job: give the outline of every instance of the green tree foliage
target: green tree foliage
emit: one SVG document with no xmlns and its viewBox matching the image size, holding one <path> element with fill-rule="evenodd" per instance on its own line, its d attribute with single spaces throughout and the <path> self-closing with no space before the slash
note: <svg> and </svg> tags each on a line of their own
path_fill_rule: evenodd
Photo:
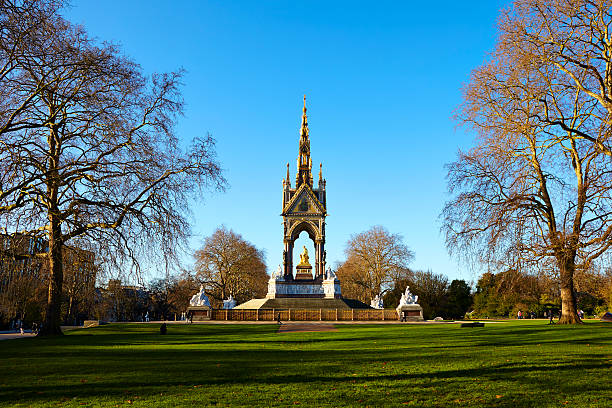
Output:
<svg viewBox="0 0 612 408">
<path fill-rule="evenodd" d="M 470 286 L 463 280 L 453 280 L 447 290 L 446 309 L 443 316 L 453 319 L 462 319 L 472 306 L 473 300 Z"/>
<path fill-rule="evenodd" d="M 553 307 L 558 308 L 558 298 L 546 296 L 546 292 L 540 285 L 537 278 L 514 270 L 510 270 L 495 274 L 488 272 L 483 274 L 478 281 L 474 298 L 474 317 L 514 317 L 520 309 L 523 313 L 532 311 L 540 315 L 548 308 Z"/>
<path fill-rule="evenodd" d="M 440 274 L 436 274 L 430 271 L 410 271 L 407 275 L 409 277 L 396 281 L 394 287 L 384 295 L 383 300 L 386 308 L 395 308 L 399 303 L 399 301 L 407 286 L 409 286 L 412 293 L 419 296 L 418 302 L 423 308 L 423 314 L 425 319 L 431 319 L 439 316 L 448 319 L 461 319 L 469 310 L 472 305 L 472 298 L 471 289 L 468 283 L 463 280 L 453 280 L 449 285 L 447 276 Z"/>
</svg>

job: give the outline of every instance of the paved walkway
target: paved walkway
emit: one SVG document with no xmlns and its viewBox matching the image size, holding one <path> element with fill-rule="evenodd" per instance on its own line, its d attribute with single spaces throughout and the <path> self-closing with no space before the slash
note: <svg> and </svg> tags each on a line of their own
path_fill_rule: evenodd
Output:
<svg viewBox="0 0 612 408">
<path fill-rule="evenodd" d="M 398 320 L 378 320 L 356 321 L 345 320 L 339 321 L 331 320 L 313 321 L 283 320 L 282 324 L 322 324 L 345 325 L 422 325 L 444 325 L 478 321 L 486 323 L 504 323 L 507 321 L 471 320 L 441 321 L 426 320 L 428 321 L 415 321 L 401 322 Z M 163 323 L 170 324 L 181 324 L 185 325 L 194 324 L 227 324 L 238 325 L 243 324 L 250 325 L 259 324 L 278 325 L 276 320 L 257 321 L 251 320 L 240 321 L 238 320 L 217 320 L 195 321 L 192 324 L 187 321 L 176 321 L 170 320 L 168 321 L 132 322 L 113 322 L 111 323 L 130 324 L 159 324 Z M 76 326 L 73 328 L 84 328 L 81 326 Z M 539 319 L 543 321 L 548 319 Z"/>
<path fill-rule="evenodd" d="M 30 332 L 31 331 L 25 331 L 23 335 L 18 332 L 12 331 L 1 331 L 0 334 L 0 340 L 4 340 L 22 338 L 31 338 L 36 336 L 35 334 Z"/>
<path fill-rule="evenodd" d="M 331 323 L 296 323 L 284 323 L 279 326 L 277 333 L 294 332 L 312 332 L 335 331 L 339 330 Z"/>
<path fill-rule="evenodd" d="M 283 320 L 281 324 L 322 324 L 345 325 L 444 325 L 478 321 L 486 323 L 505 323 L 505 321 L 472 320 L 442 321 L 435 321 L 431 320 L 425 321 L 416 321 L 400 322 L 399 320 L 371 321 L 349 321 L 351 320 L 341 321 L 289 321 Z M 271 321 L 262 321 L 214 320 L 208 320 L 206 321 L 194 321 L 193 324 L 231 324 L 236 325 L 245 324 L 249 325 L 258 324 L 270 324 L 274 325 L 278 324 L 275 320 Z M 189 322 L 177 321 L 166 321 L 167 324 L 190 324 Z M 162 321 L 150 322 L 160 324 L 165 322 Z M 132 322 L 138 324 L 142 324 L 142 322 Z"/>
<path fill-rule="evenodd" d="M 392 325 L 399 324 L 403 325 L 456 324 L 462 323 L 465 321 L 434 321 L 412 322 L 400 322 L 396 320 L 389 320 L 385 321 L 283 321 L 279 328 L 278 333 L 287 332 L 307 332 L 334 331 L 338 330 L 336 326 L 341 325 Z M 208 321 L 198 321 L 192 324 L 249 325 L 257 324 L 278 325 L 277 321 L 233 321 L 212 320 Z M 22 336 L 19 332 L 11 331 L 0 331 L 0 341 L 3 340 L 35 337 L 36 336 L 27 329 Z M 172 324 L 190 324 L 186 321 L 151 321 L 147 324 L 159 324 L 163 323 Z M 61 326 L 64 331 L 83 327 L 80 326 Z M 485 321 L 487 323 L 504 323 L 500 321 Z M 129 322 L 133 324 L 142 324 L 145 322 Z M 123 324 L 128 322 L 121 322 Z"/>
</svg>

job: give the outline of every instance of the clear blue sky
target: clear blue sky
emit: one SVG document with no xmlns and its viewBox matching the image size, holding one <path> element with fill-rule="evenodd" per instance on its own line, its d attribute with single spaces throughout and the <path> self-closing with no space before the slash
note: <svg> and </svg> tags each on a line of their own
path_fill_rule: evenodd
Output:
<svg viewBox="0 0 612 408">
<path fill-rule="evenodd" d="M 401 1 L 353 2 L 307 1 L 301 2 L 257 1 L 77 1 L 65 14 L 71 21 L 83 24 L 92 36 L 121 44 L 125 53 L 141 64 L 146 73 L 170 71 L 185 67 L 184 92 L 186 113 L 177 130 L 184 140 L 209 132 L 218 140 L 217 151 L 230 186 L 228 192 L 208 194 L 194 209 L 192 245 L 194 249 L 222 223 L 265 251 L 269 270 L 275 269 L 282 257 L 281 184 L 289 161 L 294 177 L 303 93 L 307 95 L 313 168 L 322 162 L 327 185 L 327 260 L 333 264 L 344 259 L 345 245 L 350 236 L 378 224 L 404 237 L 404 242 L 416 253 L 412 268 L 427 269 L 458 279 L 474 280 L 474 274 L 448 256 L 440 230 L 439 214 L 447 197 L 444 164 L 453 161 L 459 148 L 469 148 L 473 138 L 456 127 L 451 115 L 461 101 L 461 86 L 468 81 L 470 71 L 484 62 L 496 39 L 496 21 L 504 0 L 415 2 Z"/>
</svg>

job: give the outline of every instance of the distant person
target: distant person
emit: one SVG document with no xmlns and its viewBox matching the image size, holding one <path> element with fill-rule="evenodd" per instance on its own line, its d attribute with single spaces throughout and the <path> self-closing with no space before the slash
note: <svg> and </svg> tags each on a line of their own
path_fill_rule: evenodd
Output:
<svg viewBox="0 0 612 408">
<path fill-rule="evenodd" d="M 167 327 L 166 323 L 162 323 L 162 325 L 160 327 L 160 334 L 162 335 L 166 335 L 167 333 Z"/>
<path fill-rule="evenodd" d="M 145 321 L 148 322 L 149 322 L 149 315 L 148 310 L 145 315 Z"/>
<path fill-rule="evenodd" d="M 553 314 L 552 310 L 549 310 L 549 324 L 554 324 L 553 319 Z"/>
<path fill-rule="evenodd" d="M 282 324 L 281 320 L 281 316 L 279 312 L 277 315 L 277 319 L 276 319 L 278 324 L 280 324 L 278 325 Z"/>
<path fill-rule="evenodd" d="M 520 319 L 518 320 L 522 319 L 522 312 L 520 309 L 517 314 L 517 319 Z"/>
</svg>

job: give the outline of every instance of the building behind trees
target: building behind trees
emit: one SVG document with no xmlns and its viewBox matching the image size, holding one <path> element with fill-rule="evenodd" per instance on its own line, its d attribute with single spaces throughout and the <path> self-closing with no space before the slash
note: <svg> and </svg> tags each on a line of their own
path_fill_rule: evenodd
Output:
<svg viewBox="0 0 612 408">
<path fill-rule="evenodd" d="M 23 321 L 27 325 L 43 321 L 47 292 L 49 275 L 48 260 L 44 255 L 48 249 L 47 241 L 43 237 L 23 234 L 0 234 L 0 326 L 6 327 L 18 320 Z M 98 269 L 93 251 L 65 245 L 62 256 L 65 267 L 64 278 L 64 287 L 62 299 L 62 320 L 64 324 L 78 324 L 83 320 L 89 318 L 95 297 L 95 286 Z"/>
</svg>

